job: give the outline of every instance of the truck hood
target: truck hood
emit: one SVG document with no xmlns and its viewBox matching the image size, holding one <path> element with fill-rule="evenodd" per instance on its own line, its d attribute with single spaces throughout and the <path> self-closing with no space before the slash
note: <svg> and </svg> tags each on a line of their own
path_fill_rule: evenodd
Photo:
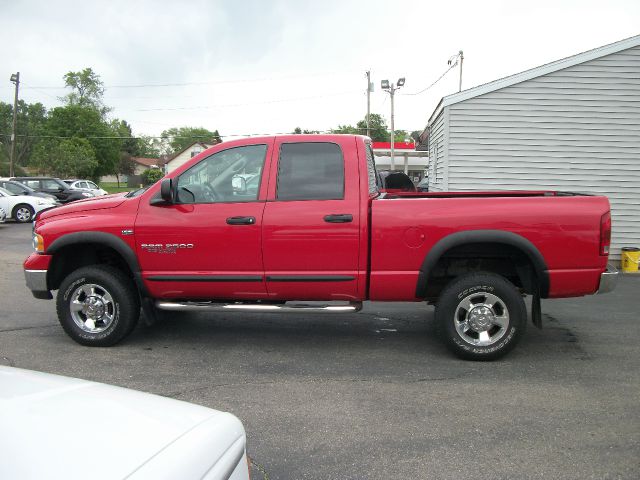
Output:
<svg viewBox="0 0 640 480">
<path fill-rule="evenodd" d="M 45 219 L 56 216 L 89 211 L 114 208 L 120 205 L 126 200 L 125 193 L 118 193 L 115 194 L 75 201 L 64 205 L 47 210 L 40 214 L 38 218 Z"/>
</svg>

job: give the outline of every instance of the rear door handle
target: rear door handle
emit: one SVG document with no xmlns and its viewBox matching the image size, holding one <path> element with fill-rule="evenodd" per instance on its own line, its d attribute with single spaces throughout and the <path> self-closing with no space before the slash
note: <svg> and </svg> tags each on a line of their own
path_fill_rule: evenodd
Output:
<svg viewBox="0 0 640 480">
<path fill-rule="evenodd" d="M 327 215 L 324 217 L 324 221 L 330 223 L 348 223 L 353 221 L 353 216 L 350 214 L 330 214 L 332 215 Z"/>
<path fill-rule="evenodd" d="M 226 223 L 230 225 L 252 225 L 256 223 L 256 221 L 255 217 L 250 217 L 252 216 L 246 217 L 239 216 L 237 217 L 229 217 L 226 219 Z"/>
</svg>

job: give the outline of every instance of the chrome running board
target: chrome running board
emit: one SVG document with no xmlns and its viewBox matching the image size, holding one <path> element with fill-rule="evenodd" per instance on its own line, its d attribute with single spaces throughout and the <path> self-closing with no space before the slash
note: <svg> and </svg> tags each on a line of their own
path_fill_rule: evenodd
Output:
<svg viewBox="0 0 640 480">
<path fill-rule="evenodd" d="M 362 302 L 341 302 L 333 304 L 329 303 L 314 303 L 292 302 L 285 304 L 253 303 L 234 302 L 232 303 L 220 303 L 205 301 L 180 301 L 182 302 L 157 300 L 155 303 L 156 308 L 166 311 L 189 311 L 212 312 L 238 312 L 261 313 L 344 313 L 357 312 L 362 309 Z"/>
</svg>

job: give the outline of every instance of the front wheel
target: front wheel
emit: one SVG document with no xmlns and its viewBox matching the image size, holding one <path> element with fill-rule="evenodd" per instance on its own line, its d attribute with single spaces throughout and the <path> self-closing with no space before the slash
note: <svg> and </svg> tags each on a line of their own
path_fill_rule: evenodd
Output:
<svg viewBox="0 0 640 480">
<path fill-rule="evenodd" d="M 18 204 L 14 209 L 12 213 L 13 219 L 20 223 L 27 223 L 33 220 L 34 213 L 34 209 L 30 206 L 26 204 Z"/>
<path fill-rule="evenodd" d="M 448 348 L 461 358 L 472 360 L 493 360 L 501 357 L 510 351 L 517 343 L 526 329 L 526 308 L 520 293 L 513 284 L 503 277 L 492 273 L 476 273 L 462 276 L 452 281 L 442 292 L 436 306 L 435 317 L 442 337 Z"/>
<path fill-rule="evenodd" d="M 133 330 L 138 322 L 140 306 L 136 288 L 131 279 L 121 271 L 109 265 L 96 265 L 81 268 L 69 274 L 63 281 L 58 292 L 56 304 L 59 321 L 67 334 L 78 343 L 89 346 L 110 346 L 119 342 Z"/>
</svg>

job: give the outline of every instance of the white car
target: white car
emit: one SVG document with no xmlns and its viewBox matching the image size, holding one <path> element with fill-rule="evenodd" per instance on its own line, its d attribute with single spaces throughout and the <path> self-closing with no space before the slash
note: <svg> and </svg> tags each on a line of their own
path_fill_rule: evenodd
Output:
<svg viewBox="0 0 640 480">
<path fill-rule="evenodd" d="M 3 208 L 0 208 L 0 223 L 4 223 L 6 220 L 6 213 Z"/>
<path fill-rule="evenodd" d="M 31 222 L 35 216 L 39 211 L 57 206 L 55 199 L 43 198 L 32 196 L 20 195 L 14 194 L 0 187 L 0 207 L 5 211 L 7 216 L 12 218 L 19 223 L 24 223 Z"/>
<path fill-rule="evenodd" d="M 9 367 L 0 366 L 0 479 L 112 479 L 249 480 L 249 468 L 246 453 L 246 436 L 242 423 L 231 414 L 167 398 L 122 388 L 76 379 Z"/>
<path fill-rule="evenodd" d="M 71 189 L 86 191 L 90 192 L 95 196 L 100 196 L 109 194 L 108 192 L 102 189 L 92 181 L 86 180 L 73 179 L 69 180 L 64 180 L 64 182 L 68 184 Z"/>
</svg>

